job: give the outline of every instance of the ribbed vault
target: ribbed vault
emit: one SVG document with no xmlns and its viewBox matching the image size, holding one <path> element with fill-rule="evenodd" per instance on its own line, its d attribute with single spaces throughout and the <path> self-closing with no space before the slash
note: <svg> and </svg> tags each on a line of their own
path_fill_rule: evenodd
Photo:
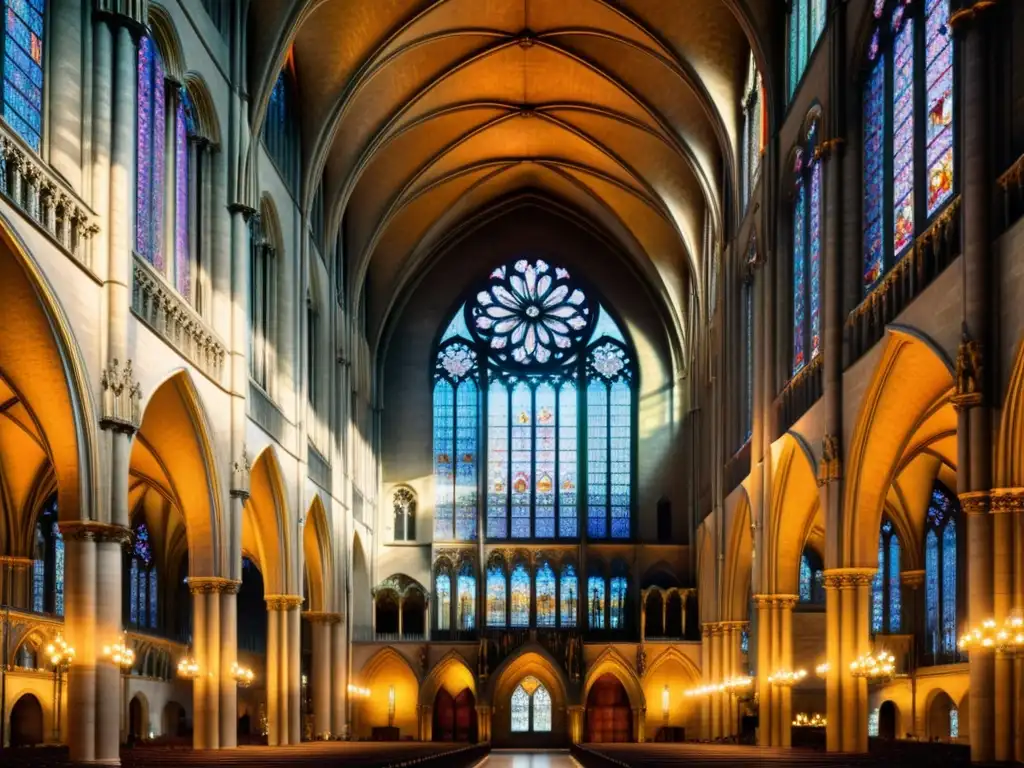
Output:
<svg viewBox="0 0 1024 768">
<path fill-rule="evenodd" d="M 258 132 L 278 70 L 291 58 L 298 85 L 305 185 L 300 196 L 307 209 L 322 178 L 328 232 L 341 228 L 352 302 L 367 301 L 371 346 L 387 326 L 389 309 L 416 274 L 418 264 L 464 219 L 487 209 L 494 200 L 527 188 L 583 212 L 603 231 L 611 234 L 660 298 L 679 346 L 691 296 L 701 300 L 702 273 L 715 257 L 734 197 L 740 96 L 751 47 L 760 62 L 766 57 L 750 30 L 767 26 L 768 0 L 386 0 L 266 0 L 249 21 L 252 125 Z M 712 248 L 703 247 L 705 227 L 711 231 Z M 374 292 L 361 292 L 368 276 Z"/>
</svg>

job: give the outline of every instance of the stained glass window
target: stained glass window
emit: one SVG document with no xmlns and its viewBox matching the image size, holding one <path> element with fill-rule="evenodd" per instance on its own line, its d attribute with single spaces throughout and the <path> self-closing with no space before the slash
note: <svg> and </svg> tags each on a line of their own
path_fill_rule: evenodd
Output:
<svg viewBox="0 0 1024 768">
<path fill-rule="evenodd" d="M 530 626 L 530 576 L 525 566 L 521 562 L 513 568 L 510 579 L 511 590 L 510 609 L 510 626 L 514 628 L 526 628 Z"/>
<path fill-rule="evenodd" d="M 465 344 L 452 341 L 438 353 L 435 369 L 434 406 L 434 421 L 435 539 L 470 540 L 476 538 L 476 502 L 477 430 L 478 390 L 475 379 L 477 374 L 476 353 Z"/>
<path fill-rule="evenodd" d="M 560 623 L 563 628 L 575 627 L 577 623 L 577 614 L 579 602 L 579 585 L 575 570 L 571 563 L 563 566 L 559 585 L 561 605 L 560 612 Z"/>
<path fill-rule="evenodd" d="M 59 616 L 64 616 L 64 595 L 65 585 L 64 581 L 65 569 L 65 547 L 62 535 L 55 521 L 52 530 L 54 541 L 54 557 L 55 565 L 54 588 L 54 613 Z"/>
<path fill-rule="evenodd" d="M 130 577 L 129 584 L 129 620 L 131 624 L 138 625 L 139 621 L 139 564 L 137 559 L 132 558 L 129 570 Z"/>
<path fill-rule="evenodd" d="M 139 44 L 137 70 L 138 80 L 136 183 L 136 252 L 160 271 L 165 271 L 165 256 L 163 247 L 164 197 L 164 180 L 166 169 L 166 89 L 164 64 L 154 42 L 148 37 L 143 37 Z"/>
<path fill-rule="evenodd" d="M 42 130 L 43 92 L 44 79 L 43 60 L 44 21 L 46 0 L 7 0 L 4 54 L 4 120 L 36 152 L 40 151 Z"/>
<path fill-rule="evenodd" d="M 891 520 L 884 520 L 880 529 L 878 555 L 878 569 L 872 581 L 871 590 L 871 633 L 876 634 L 884 632 L 899 633 L 901 625 L 901 610 L 900 543 Z"/>
<path fill-rule="evenodd" d="M 791 99 L 803 76 L 808 64 L 810 54 L 814 49 L 825 27 L 826 19 L 827 0 L 792 0 L 790 12 L 787 20 L 788 28 L 788 92 Z"/>
<path fill-rule="evenodd" d="M 543 562 L 536 572 L 535 581 L 536 627 L 554 627 L 556 623 L 556 586 L 555 573 L 548 562 Z"/>
<path fill-rule="evenodd" d="M 807 555 L 803 554 L 800 561 L 799 576 L 799 598 L 800 602 L 811 602 L 812 575 L 812 570 Z"/>
<path fill-rule="evenodd" d="M 149 569 L 148 578 L 148 593 L 149 597 L 148 608 L 149 613 L 148 622 L 148 626 L 153 629 L 157 628 L 158 622 L 158 579 L 156 567 Z"/>
<path fill-rule="evenodd" d="M 629 538 L 632 532 L 634 415 L 634 368 L 625 337 L 612 315 L 575 286 L 568 271 L 541 260 L 522 259 L 492 270 L 486 286 L 460 307 L 442 335 L 434 371 L 434 420 L 435 540 L 475 538 L 477 463 L 485 469 L 485 533 L 490 539 L 551 539 L 579 537 L 580 474 L 586 470 L 588 535 L 595 538 Z M 478 458 L 477 422 L 483 425 L 484 457 Z M 587 441 L 580 439 L 581 419 L 587 420 Z"/>
<path fill-rule="evenodd" d="M 299 135 L 296 113 L 294 76 L 291 67 L 291 62 L 288 62 L 279 74 L 272 91 L 262 127 L 262 138 L 268 154 L 284 182 L 294 192 L 298 186 L 300 154 Z"/>
<path fill-rule="evenodd" d="M 615 576 L 610 581 L 609 626 L 613 629 L 620 629 L 625 627 L 625 609 L 627 586 L 627 581 L 625 577 Z"/>
<path fill-rule="evenodd" d="M 487 602 L 487 627 L 504 627 L 506 623 L 506 580 L 504 569 L 499 565 L 493 565 L 488 568 L 486 580 Z"/>
<path fill-rule="evenodd" d="M 926 576 L 925 580 L 926 610 L 926 633 L 929 648 L 933 653 L 938 650 L 939 604 L 939 570 L 938 537 L 933 529 L 926 534 L 925 541 L 925 564 Z"/>
<path fill-rule="evenodd" d="M 940 483 L 934 484 L 926 519 L 927 532 L 925 538 L 925 604 L 926 652 L 936 664 L 957 659 L 957 529 L 956 516 L 957 504 L 952 494 Z"/>
<path fill-rule="evenodd" d="M 529 732 L 530 728 L 530 697 L 521 683 L 514 691 L 511 698 L 511 732 L 515 733 L 522 732 Z"/>
<path fill-rule="evenodd" d="M 189 246 L 189 199 L 188 134 L 185 108 L 183 99 L 179 99 L 175 114 L 175 189 L 174 226 L 175 268 L 174 283 L 179 293 L 187 300 L 191 299 L 191 260 Z"/>
<path fill-rule="evenodd" d="M 880 708 L 872 708 L 868 714 L 868 735 L 871 737 L 878 737 L 879 735 Z"/>
<path fill-rule="evenodd" d="M 47 538 L 44 532 L 44 521 L 40 519 L 35 528 L 35 533 L 33 551 L 32 576 L 32 610 L 36 612 L 41 613 L 45 611 L 46 582 Z"/>
<path fill-rule="evenodd" d="M 864 291 L 871 291 L 884 274 L 909 250 L 915 238 L 955 195 L 954 98 L 954 45 L 949 22 L 951 0 L 927 0 L 922 4 L 891 3 L 875 0 L 874 12 L 877 23 L 866 54 L 871 68 L 863 92 L 864 138 L 864 218 L 863 223 Z M 885 211 L 884 199 L 891 195 L 891 211 Z"/>
<path fill-rule="evenodd" d="M 153 555 L 152 544 L 148 528 L 144 522 L 138 522 L 134 528 L 134 542 L 130 556 L 129 577 L 129 623 L 141 628 L 157 628 L 158 590 L 157 573 Z"/>
<path fill-rule="evenodd" d="M 942 544 L 943 555 L 942 569 L 942 652 L 949 654 L 955 653 L 957 646 L 956 598 L 957 596 L 957 557 L 956 526 L 954 518 L 947 522 L 943 535 Z"/>
<path fill-rule="evenodd" d="M 457 626 L 459 630 L 473 630 L 475 626 L 475 609 L 476 579 L 470 564 L 464 564 L 460 570 L 457 579 Z"/>
<path fill-rule="evenodd" d="M 539 685 L 532 696 L 533 732 L 550 732 L 552 729 L 552 703 L 550 695 L 547 690 L 543 685 Z"/>
<path fill-rule="evenodd" d="M 748 72 L 743 101 L 744 120 L 741 153 L 743 160 L 742 189 L 744 207 L 748 203 L 759 173 L 761 156 L 761 142 L 762 126 L 760 89 L 761 91 L 761 77 L 751 51 L 748 62 Z"/>
<path fill-rule="evenodd" d="M 443 631 L 450 630 L 451 614 L 451 607 L 452 587 L 451 576 L 447 573 L 438 573 L 435 579 L 435 603 L 437 607 L 437 629 Z"/>
<path fill-rule="evenodd" d="M 901 607 L 900 544 L 897 534 L 892 534 L 889 541 L 888 550 L 888 574 L 889 616 L 888 624 L 890 633 L 899 633 L 901 628 Z"/>
<path fill-rule="evenodd" d="M 959 738 L 959 713 L 957 707 L 951 707 L 949 714 L 949 731 L 951 740 Z"/>
<path fill-rule="evenodd" d="M 588 580 L 588 603 L 589 629 L 604 629 L 605 625 L 605 582 L 603 577 L 599 576 L 591 576 Z"/>
<path fill-rule="evenodd" d="M 793 331 L 793 347 L 792 370 L 794 376 L 821 352 L 822 179 L 821 161 L 816 157 L 818 118 L 812 117 L 801 146 L 797 147 L 794 156 L 793 175 L 795 183 L 792 226 Z"/>
</svg>

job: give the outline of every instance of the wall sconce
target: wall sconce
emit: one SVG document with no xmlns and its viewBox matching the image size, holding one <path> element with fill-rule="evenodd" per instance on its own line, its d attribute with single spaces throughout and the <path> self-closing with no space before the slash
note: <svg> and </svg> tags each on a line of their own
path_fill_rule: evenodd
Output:
<svg viewBox="0 0 1024 768">
<path fill-rule="evenodd" d="M 770 684 L 778 687 L 789 688 L 804 679 L 807 675 L 806 670 L 801 669 L 796 671 L 779 670 L 771 674 L 767 679 Z"/>
<path fill-rule="evenodd" d="M 670 694 L 669 685 L 665 684 L 663 688 L 661 698 L 663 718 L 665 725 L 667 726 L 669 718 L 670 702 Z"/>
</svg>

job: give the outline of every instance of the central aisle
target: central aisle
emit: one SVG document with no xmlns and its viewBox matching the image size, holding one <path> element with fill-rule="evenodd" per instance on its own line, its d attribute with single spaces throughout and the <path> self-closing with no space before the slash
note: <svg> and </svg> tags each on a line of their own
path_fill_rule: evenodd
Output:
<svg viewBox="0 0 1024 768">
<path fill-rule="evenodd" d="M 567 750 L 546 752 L 518 752 L 497 750 L 491 752 L 481 765 L 481 768 L 578 768 Z"/>
</svg>

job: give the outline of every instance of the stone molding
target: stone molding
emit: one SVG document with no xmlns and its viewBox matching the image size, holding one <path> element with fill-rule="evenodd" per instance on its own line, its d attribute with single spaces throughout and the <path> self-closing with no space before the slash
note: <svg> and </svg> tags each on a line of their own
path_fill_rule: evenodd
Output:
<svg viewBox="0 0 1024 768">
<path fill-rule="evenodd" d="M 141 386 L 134 377 L 131 360 L 126 360 L 123 367 L 115 357 L 101 373 L 102 411 L 100 427 L 132 436 L 139 428 L 141 423 Z"/>
<path fill-rule="evenodd" d="M 188 577 L 187 581 L 191 594 L 217 594 L 221 593 L 236 594 L 240 591 L 241 581 L 238 581 L 220 577 Z"/>
<path fill-rule="evenodd" d="M 876 576 L 877 569 L 865 568 L 839 568 L 824 570 L 823 577 L 825 588 L 841 589 L 855 588 L 861 586 L 870 585 Z"/>
<path fill-rule="evenodd" d="M 231 497 L 246 500 L 250 497 L 250 477 L 251 465 L 246 448 L 243 444 L 240 458 L 233 463 L 232 472 L 232 484 L 230 492 Z"/>
<path fill-rule="evenodd" d="M 751 597 L 757 606 L 761 606 L 772 607 L 793 608 L 799 600 L 799 596 L 794 594 L 756 594 Z"/>
<path fill-rule="evenodd" d="M 299 595 L 276 594 L 265 596 L 265 601 L 269 610 L 286 610 L 299 607 L 303 604 L 304 598 Z"/>
<path fill-rule="evenodd" d="M 822 456 L 819 466 L 817 479 L 819 487 L 839 480 L 841 476 L 840 443 L 838 437 L 827 433 L 822 439 Z"/>
<path fill-rule="evenodd" d="M 901 583 L 905 586 L 914 587 L 914 588 L 922 586 L 924 582 L 926 571 L 922 569 L 917 570 L 912 570 L 902 571 L 900 575 Z"/>
<path fill-rule="evenodd" d="M 312 623 L 336 624 L 342 622 L 341 613 L 317 611 L 304 611 L 301 616 Z"/>
<path fill-rule="evenodd" d="M 27 568 L 31 566 L 35 563 L 31 558 L 9 555 L 0 555 L 0 566 L 4 566 L 15 569 Z"/>
<path fill-rule="evenodd" d="M 959 345 L 955 365 L 955 392 L 951 399 L 954 408 L 958 410 L 967 409 L 983 404 L 984 371 L 982 346 L 980 342 L 969 337 L 965 333 Z"/>
<path fill-rule="evenodd" d="M 99 14 L 120 19 L 144 31 L 148 22 L 149 12 L 149 0 L 95 0 L 95 11 Z"/>
<path fill-rule="evenodd" d="M 990 503 L 990 509 L 993 514 L 1000 513 L 1018 513 L 1024 511 L 1024 488 L 995 488 L 991 490 Z"/>
<path fill-rule="evenodd" d="M 64 540 L 85 541 L 93 541 L 101 543 L 110 542 L 127 545 L 133 541 L 133 535 L 130 529 L 122 525 L 93 521 L 72 520 L 57 523 Z"/>
<path fill-rule="evenodd" d="M 959 498 L 963 512 L 968 515 L 986 514 L 990 511 L 991 503 L 991 492 L 987 490 L 981 490 L 979 491 L 970 491 L 959 494 Z"/>
</svg>

